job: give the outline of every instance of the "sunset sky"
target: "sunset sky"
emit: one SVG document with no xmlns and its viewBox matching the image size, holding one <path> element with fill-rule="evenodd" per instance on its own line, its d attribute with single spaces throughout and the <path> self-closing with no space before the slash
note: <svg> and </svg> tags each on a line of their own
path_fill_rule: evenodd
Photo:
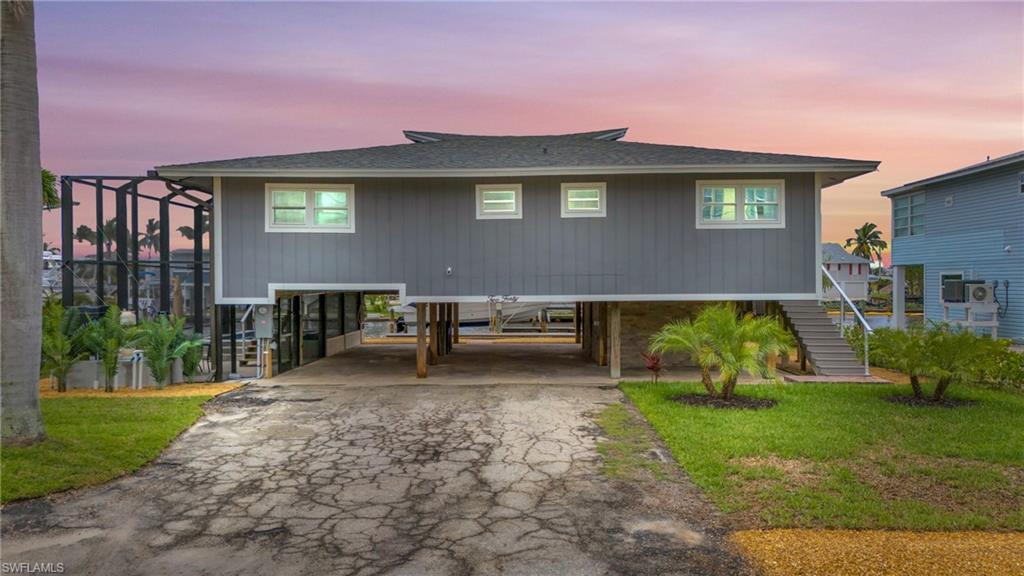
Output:
<svg viewBox="0 0 1024 576">
<path fill-rule="evenodd" d="M 888 203 L 877 194 L 882 189 L 1024 148 L 1024 4 L 831 3 L 797 4 L 525 4 L 65 3 L 43 2 L 36 6 L 43 165 L 59 174 L 143 174 L 157 164 L 399 143 L 403 129 L 495 134 L 551 133 L 629 127 L 628 140 L 881 160 L 880 171 L 826 190 L 823 200 L 825 240 L 842 240 L 863 221 L 877 221 L 889 237 Z M 46 240 L 60 240 L 57 215 L 44 216 Z"/>
</svg>

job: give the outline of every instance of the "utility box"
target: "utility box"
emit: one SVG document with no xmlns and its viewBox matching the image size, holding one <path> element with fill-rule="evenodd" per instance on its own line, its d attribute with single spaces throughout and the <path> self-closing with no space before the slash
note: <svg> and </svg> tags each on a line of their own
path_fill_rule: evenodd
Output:
<svg viewBox="0 0 1024 576">
<path fill-rule="evenodd" d="M 271 339 L 274 337 L 274 306 L 269 304 L 256 304 L 253 310 L 254 328 L 254 334 L 256 338 Z"/>
</svg>

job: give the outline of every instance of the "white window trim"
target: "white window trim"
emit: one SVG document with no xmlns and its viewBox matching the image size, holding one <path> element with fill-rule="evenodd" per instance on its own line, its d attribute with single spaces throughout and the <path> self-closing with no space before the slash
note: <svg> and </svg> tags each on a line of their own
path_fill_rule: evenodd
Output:
<svg viewBox="0 0 1024 576">
<path fill-rule="evenodd" d="M 892 237 L 894 240 L 898 238 L 908 238 L 927 234 L 927 195 L 925 190 L 892 197 L 891 210 L 891 225 Z M 902 198 L 906 198 L 908 203 L 907 206 L 908 211 L 907 220 L 907 234 L 899 236 L 896 235 L 895 213 L 896 207 L 896 201 Z M 926 200 L 921 205 L 922 213 L 925 217 L 925 223 L 920 226 L 925 231 L 918 233 L 913 233 L 913 226 L 910 221 L 913 216 L 913 196 L 921 196 Z"/>
<path fill-rule="evenodd" d="M 961 281 L 971 280 L 965 270 L 951 270 L 949 271 L 940 271 L 937 278 L 938 284 L 938 299 L 940 303 L 942 302 L 943 286 L 943 278 L 950 276 L 960 276 Z"/>
<path fill-rule="evenodd" d="M 785 193 L 785 179 L 772 179 L 770 180 L 697 180 L 695 187 L 695 221 L 697 229 L 782 229 L 786 227 Z M 744 208 L 745 192 L 742 187 L 749 185 L 773 185 L 779 187 L 779 217 L 778 221 L 750 220 L 744 220 L 745 212 Z M 735 186 L 737 190 L 736 200 L 737 220 L 733 221 L 704 221 L 702 217 L 703 199 L 703 186 Z"/>
<path fill-rule="evenodd" d="M 476 184 L 476 219 L 480 220 L 487 219 L 522 219 L 523 208 L 522 203 L 522 183 L 500 183 L 498 184 Z M 483 193 L 487 191 L 508 191 L 510 190 L 514 191 L 515 207 L 515 212 L 495 213 L 485 213 L 483 210 Z"/>
<path fill-rule="evenodd" d="M 606 217 L 607 212 L 606 191 L 607 187 L 605 182 L 593 182 L 589 183 L 561 183 L 561 218 L 597 218 Z M 599 210 L 582 210 L 578 209 L 574 210 L 569 208 L 569 191 L 573 189 L 596 189 L 599 191 Z"/>
<path fill-rule="evenodd" d="M 355 189 L 354 184 L 281 183 L 265 183 L 265 233 L 355 233 L 356 218 Z M 304 191 L 306 194 L 306 222 L 302 225 L 285 225 L 273 223 L 272 195 L 273 190 Z M 314 191 L 332 191 L 347 192 L 349 223 L 345 225 L 314 225 L 315 211 Z"/>
</svg>

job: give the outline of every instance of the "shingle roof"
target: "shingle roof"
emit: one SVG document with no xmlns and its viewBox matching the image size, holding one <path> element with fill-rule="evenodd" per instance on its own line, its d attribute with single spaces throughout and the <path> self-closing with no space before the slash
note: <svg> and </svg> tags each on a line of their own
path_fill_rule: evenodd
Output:
<svg viewBox="0 0 1024 576">
<path fill-rule="evenodd" d="M 252 157 L 161 166 L 156 169 L 160 172 L 206 172 L 225 170 L 231 173 L 246 171 L 345 171 L 426 171 L 542 169 L 571 168 L 576 169 L 621 167 L 625 168 L 707 166 L 788 167 L 840 167 L 851 172 L 864 173 L 876 169 L 878 162 L 825 157 L 740 151 L 622 141 L 626 128 L 591 132 L 555 135 L 509 136 L 468 135 L 415 131 L 404 132 L 413 143 L 282 155 Z"/>
<path fill-rule="evenodd" d="M 931 184 L 953 179 L 972 175 L 989 170 L 1004 167 L 1019 162 L 1024 162 L 1024 150 L 1016 152 L 982 162 L 966 166 L 934 176 L 911 182 L 897 187 L 882 191 L 880 195 L 889 196 L 914 191 Z"/>
<path fill-rule="evenodd" d="M 853 255 L 849 253 L 838 243 L 822 243 L 823 262 L 830 263 L 870 264 L 870 261 L 862 257 Z"/>
</svg>

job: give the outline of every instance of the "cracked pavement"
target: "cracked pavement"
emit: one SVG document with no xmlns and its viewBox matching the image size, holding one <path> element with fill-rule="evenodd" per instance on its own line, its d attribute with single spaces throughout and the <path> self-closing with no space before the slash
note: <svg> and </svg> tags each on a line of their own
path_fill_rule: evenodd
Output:
<svg viewBox="0 0 1024 576">
<path fill-rule="evenodd" d="M 733 574 L 750 572 L 749 566 L 727 545 L 725 522 L 682 473 L 678 478 L 629 482 L 604 477 L 596 447 L 600 434 L 590 417 L 609 404 L 624 401 L 619 390 L 560 386 L 449 387 L 432 385 L 388 388 L 249 386 L 208 403 L 206 416 L 179 438 L 158 459 L 135 474 L 101 486 L 8 505 L 3 510 L 3 562 L 64 562 L 66 574 L 439 574 Z"/>
</svg>

